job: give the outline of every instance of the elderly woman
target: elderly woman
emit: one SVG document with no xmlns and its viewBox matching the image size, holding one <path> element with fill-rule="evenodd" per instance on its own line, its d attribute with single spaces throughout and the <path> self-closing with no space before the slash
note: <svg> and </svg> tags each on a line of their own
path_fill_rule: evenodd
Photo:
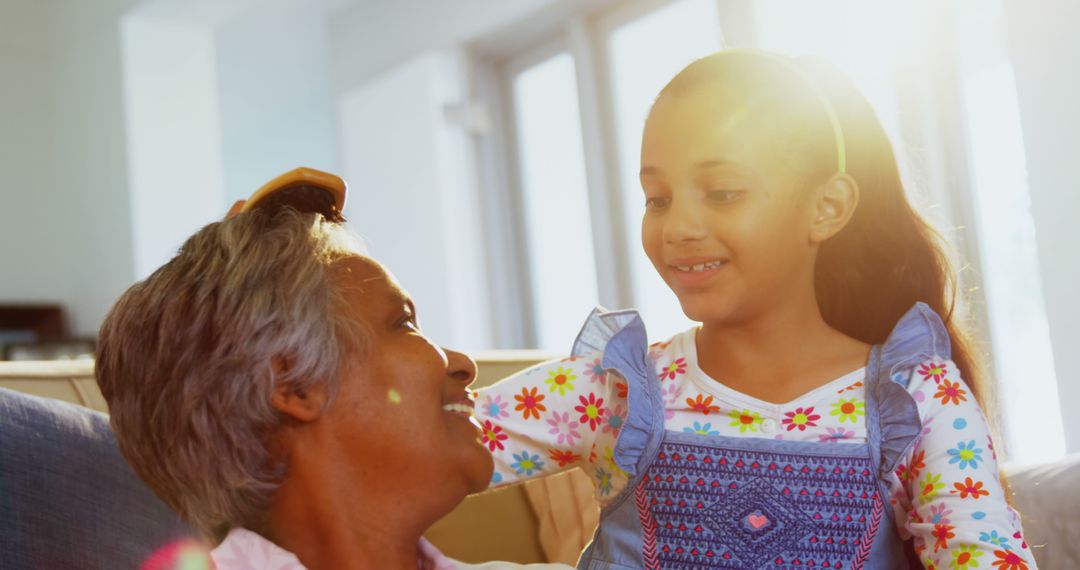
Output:
<svg viewBox="0 0 1080 570">
<path fill-rule="evenodd" d="M 421 333 L 412 301 L 385 268 L 364 254 L 356 239 L 339 223 L 286 206 L 252 210 L 206 226 L 187 241 L 176 257 L 120 297 L 101 329 L 96 375 L 107 402 L 121 451 L 149 486 L 217 547 L 210 553 L 218 568 L 402 569 L 459 567 L 423 540 L 422 533 L 472 492 L 487 488 L 493 464 L 472 420 L 472 394 L 466 389 L 476 375 L 475 363 L 466 355 L 439 347 Z"/>
</svg>

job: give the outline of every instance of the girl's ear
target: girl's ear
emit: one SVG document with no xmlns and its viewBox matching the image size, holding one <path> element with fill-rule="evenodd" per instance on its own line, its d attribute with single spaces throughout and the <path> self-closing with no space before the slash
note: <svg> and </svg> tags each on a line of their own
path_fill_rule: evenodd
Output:
<svg viewBox="0 0 1080 570">
<path fill-rule="evenodd" d="M 311 422 L 319 418 L 323 413 L 327 399 L 326 389 L 319 385 L 305 389 L 276 382 L 270 404 L 277 411 L 299 422 Z M 285 359 L 275 358 L 273 362 L 274 376 L 280 378 L 289 365 Z"/>
<path fill-rule="evenodd" d="M 840 232 L 846 225 L 851 218 L 857 206 L 859 197 L 859 190 L 856 181 L 845 173 L 837 173 L 824 183 L 815 189 L 811 211 L 812 216 L 809 239 L 812 244 L 820 244 Z"/>
</svg>

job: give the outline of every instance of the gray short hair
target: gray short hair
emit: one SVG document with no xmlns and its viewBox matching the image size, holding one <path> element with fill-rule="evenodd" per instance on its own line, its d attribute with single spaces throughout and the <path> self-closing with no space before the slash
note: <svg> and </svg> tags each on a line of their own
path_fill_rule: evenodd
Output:
<svg viewBox="0 0 1080 570">
<path fill-rule="evenodd" d="M 364 254 L 359 239 L 336 223 L 288 208 L 271 212 L 256 210 L 205 226 L 184 244 L 176 257 L 122 295 L 101 326 L 95 371 L 97 381 L 107 401 L 121 452 L 152 489 L 208 539 L 218 543 L 232 527 L 262 525 L 273 493 L 283 479 L 285 464 L 269 447 L 271 437 L 285 419 L 269 405 L 275 387 L 285 384 L 301 389 L 321 384 L 336 394 L 344 351 L 363 351 L 367 335 L 360 325 L 346 316 L 340 282 L 335 276 L 335 261 Z M 288 364 L 275 374 L 275 362 Z"/>
</svg>

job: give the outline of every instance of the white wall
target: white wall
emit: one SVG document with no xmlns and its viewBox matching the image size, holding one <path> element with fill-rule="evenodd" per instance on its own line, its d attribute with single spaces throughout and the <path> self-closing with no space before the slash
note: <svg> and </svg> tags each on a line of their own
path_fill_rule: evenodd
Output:
<svg viewBox="0 0 1080 570">
<path fill-rule="evenodd" d="M 0 198 L 0 256 L 0 302 L 57 302 L 66 304 L 74 333 L 93 335 L 113 299 L 131 282 L 132 260 L 128 216 L 118 19 L 131 2 L 123 0 L 63 3 L 18 1 L 3 4 L 0 16 L 0 98 L 5 123 L 0 130 L 0 169 L 6 178 Z"/>
<path fill-rule="evenodd" d="M 64 263 L 70 266 L 70 312 L 75 330 L 78 334 L 95 334 L 104 316 L 120 293 L 130 285 L 134 277 L 127 174 L 119 19 L 132 2 L 124 0 L 102 0 L 98 2 L 63 3 L 63 9 L 57 11 L 54 28 L 57 48 L 53 80 L 55 142 L 53 148 L 54 190 L 67 198 L 67 231 L 61 234 Z"/>
<path fill-rule="evenodd" d="M 479 200 L 466 131 L 446 119 L 445 106 L 460 102 L 466 93 L 464 61 L 459 53 L 432 53 L 420 57 L 374 79 L 344 95 L 338 102 L 343 172 L 351 187 L 346 213 L 352 228 L 365 237 L 372 256 L 387 265 L 414 299 L 422 327 L 433 340 L 453 348 L 470 350 L 491 347 L 489 312 L 483 267 Z"/>
<path fill-rule="evenodd" d="M 7 4 L 0 10 L 0 170 L 4 177 L 0 192 L 0 302 L 45 302 L 66 301 L 70 298 L 68 264 L 55 262 L 64 257 L 64 241 L 56 236 L 57 231 L 67 236 L 67 229 L 53 223 L 66 209 L 62 198 L 53 188 L 51 154 L 54 138 L 53 132 L 51 75 L 52 47 L 47 40 L 51 37 L 49 13 L 41 3 L 24 2 Z"/>
<path fill-rule="evenodd" d="M 187 237 L 204 225 L 221 218 L 229 203 L 246 197 L 272 177 L 300 165 L 337 171 L 336 132 L 330 86 L 324 12 L 301 0 L 229 0 L 219 3 L 154 0 L 142 3 L 124 18 L 125 86 L 136 274 L 141 279 L 168 260 Z"/>
<path fill-rule="evenodd" d="M 215 33 L 225 191 L 228 202 L 246 197 L 274 176 L 298 166 L 308 166 L 330 171 L 337 171 L 337 132 L 330 76 L 330 53 L 326 13 L 315 3 L 305 0 L 270 0 L 259 2 L 217 26 Z"/>
<path fill-rule="evenodd" d="M 300 163 L 332 170 L 337 168 L 335 113 L 330 84 L 326 13 L 333 0 L 95 0 L 91 2 L 44 2 L 33 0 L 6 0 L 0 7 L 0 169 L 5 175 L 0 213 L 0 302 L 53 302 L 67 305 L 75 334 L 93 335 L 111 304 L 128 285 L 167 259 L 187 234 L 220 216 L 228 199 L 244 197 L 271 177 Z M 127 53 L 134 74 L 125 88 L 122 20 L 126 14 L 141 19 L 144 27 Z"/>
<path fill-rule="evenodd" d="M 337 92 L 342 93 L 358 86 L 368 79 L 431 50 L 453 48 L 503 27 L 554 9 L 559 6 L 582 2 L 582 0 L 458 0 L 451 2 L 434 2 L 427 0 L 395 0 L 391 1 L 354 1 L 334 15 L 330 23 L 333 71 Z"/>
<path fill-rule="evenodd" d="M 214 44 L 211 31 L 202 26 L 141 13 L 135 12 L 123 18 L 122 29 L 131 219 L 135 276 L 145 278 L 174 255 L 185 239 L 201 226 L 220 217 L 226 209 L 223 181 L 222 150 Z"/>
<path fill-rule="evenodd" d="M 1080 452 L 1080 415 L 1074 412 L 1080 400 L 1080 245 L 1077 221 L 1080 217 L 1080 120 L 1080 80 L 1074 55 L 1080 52 L 1080 40 L 1075 31 L 1075 22 L 1080 21 L 1080 4 L 1067 0 L 1045 0 L 1038 2 L 1005 1 L 1027 157 L 1028 176 L 1043 285 L 1068 452 Z"/>
</svg>

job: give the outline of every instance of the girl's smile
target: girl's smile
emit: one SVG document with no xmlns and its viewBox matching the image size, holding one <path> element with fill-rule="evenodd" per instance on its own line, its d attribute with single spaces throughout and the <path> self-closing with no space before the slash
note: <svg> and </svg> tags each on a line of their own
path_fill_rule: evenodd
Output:
<svg viewBox="0 0 1080 570">
<path fill-rule="evenodd" d="M 666 262 L 669 271 L 675 281 L 684 289 L 703 286 L 724 272 L 728 265 L 728 260 L 715 257 L 697 257 L 676 258 Z"/>
</svg>

